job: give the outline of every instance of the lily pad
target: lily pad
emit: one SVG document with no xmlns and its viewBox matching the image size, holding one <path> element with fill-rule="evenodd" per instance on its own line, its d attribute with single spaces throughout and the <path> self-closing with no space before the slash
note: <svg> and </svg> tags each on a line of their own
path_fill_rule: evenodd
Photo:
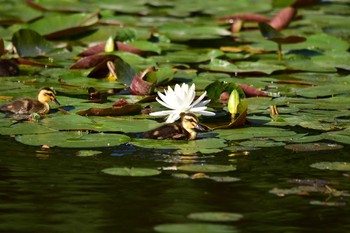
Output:
<svg viewBox="0 0 350 233">
<path fill-rule="evenodd" d="M 192 233 L 196 232 L 205 233 L 232 233 L 239 232 L 234 226 L 218 224 L 200 223 L 176 223 L 172 224 L 163 224 L 155 226 L 154 229 L 156 232 L 167 233 Z"/>
<path fill-rule="evenodd" d="M 350 163 L 344 162 L 317 162 L 319 163 L 314 163 L 310 165 L 313 169 L 314 168 L 325 170 L 345 171 L 350 171 Z"/>
<path fill-rule="evenodd" d="M 32 135 L 34 134 L 49 133 L 58 131 L 56 130 L 37 123 L 33 122 L 21 122 L 23 123 L 19 123 L 7 126 L 1 126 L 0 129 L 0 134 L 3 135 L 17 135 L 21 134 L 22 135 L 28 134 Z"/>
<path fill-rule="evenodd" d="M 102 153 L 101 151 L 91 150 L 81 150 L 77 152 L 77 156 L 82 157 L 88 157 L 97 155 Z"/>
<path fill-rule="evenodd" d="M 216 134 L 217 132 L 221 138 L 225 138 L 227 140 L 242 140 L 256 138 L 269 138 L 271 139 L 278 138 L 280 142 L 280 140 L 283 139 L 287 142 L 291 136 L 292 137 L 297 134 L 293 131 L 288 130 L 279 128 L 267 127 L 245 127 L 247 128 L 242 128 L 227 130 L 215 130 Z"/>
<path fill-rule="evenodd" d="M 212 138 L 203 138 L 205 139 L 191 140 L 193 141 L 175 140 L 165 140 L 143 139 L 134 139 L 129 143 L 136 146 L 155 149 L 171 149 L 180 150 L 184 153 L 193 153 L 197 152 L 206 153 L 213 153 L 220 152 L 222 148 L 226 146 L 224 139 Z"/>
<path fill-rule="evenodd" d="M 29 135 L 21 135 L 16 137 L 16 140 L 24 144 L 29 145 L 37 146 L 46 145 L 50 147 L 55 147 L 53 146 L 68 148 L 85 148 L 102 147 L 106 147 L 117 146 L 128 142 L 130 139 L 128 136 L 120 134 L 105 134 L 101 133 L 97 134 L 89 134 L 78 132 L 72 131 L 74 132 L 59 132 L 43 134 Z"/>
<path fill-rule="evenodd" d="M 190 165 L 186 165 L 178 166 L 177 169 L 182 171 L 197 172 L 201 172 L 205 173 L 210 172 L 225 172 L 234 171 L 236 170 L 236 166 L 230 165 L 221 165 L 203 164 L 188 164 Z"/>
<path fill-rule="evenodd" d="M 153 176 L 158 175 L 162 172 L 160 171 L 155 169 L 143 168 L 137 168 L 131 167 L 133 168 L 121 167 L 115 167 L 111 168 L 107 168 L 102 170 L 102 172 L 110 175 L 121 176 Z"/>
<path fill-rule="evenodd" d="M 196 213 L 192 213 L 187 216 L 189 218 L 195 220 L 205 221 L 216 222 L 230 222 L 237 221 L 243 218 L 243 216 L 242 214 L 226 212 L 198 212 Z"/>
<path fill-rule="evenodd" d="M 50 52 L 54 49 L 54 46 L 37 32 L 29 29 L 21 29 L 13 35 L 12 42 L 16 48 L 18 53 L 21 57 L 33 57 L 41 55 L 45 55 Z"/>
<path fill-rule="evenodd" d="M 301 144 L 290 144 L 285 146 L 286 149 L 289 149 L 295 152 L 299 152 L 314 151 L 320 151 L 333 150 L 342 149 L 343 147 L 343 146 L 338 144 L 324 143 L 303 143 Z"/>
</svg>

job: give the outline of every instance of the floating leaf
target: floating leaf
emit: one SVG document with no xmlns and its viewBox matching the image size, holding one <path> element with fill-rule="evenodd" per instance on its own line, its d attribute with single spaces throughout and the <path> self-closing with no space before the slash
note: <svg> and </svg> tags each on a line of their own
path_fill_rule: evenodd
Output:
<svg viewBox="0 0 350 233">
<path fill-rule="evenodd" d="M 191 153 L 199 152 L 206 153 L 215 153 L 221 151 L 220 149 L 226 146 L 224 139 L 212 138 L 205 138 L 203 139 L 199 139 L 190 141 L 180 140 L 165 140 L 143 139 L 134 139 L 129 143 L 137 146 L 146 148 L 159 149 L 172 149 L 181 150 L 182 152 Z"/>
<path fill-rule="evenodd" d="M 130 115 L 140 113 L 141 109 L 141 105 L 137 104 L 127 104 L 127 105 L 115 107 L 107 108 L 89 108 L 89 109 L 77 112 L 78 115 L 85 116 L 111 116 Z"/>
<path fill-rule="evenodd" d="M 137 168 L 133 167 L 129 168 L 125 167 L 114 167 L 112 168 L 107 168 L 102 170 L 102 172 L 110 175 L 121 176 L 135 176 L 139 177 L 146 176 L 153 176 L 158 175 L 162 172 L 160 171 L 155 169 L 143 168 Z"/>
<path fill-rule="evenodd" d="M 324 170 L 328 170 L 343 171 L 350 171 L 350 163 L 344 162 L 317 162 L 319 163 L 314 163 L 310 165 L 311 167 Z"/>
<path fill-rule="evenodd" d="M 18 53 L 21 57 L 34 57 L 42 55 L 46 55 L 54 49 L 53 45 L 49 42 L 37 32 L 29 29 L 22 29 L 13 34 L 12 41 L 12 42 L 16 48 Z"/>
<path fill-rule="evenodd" d="M 188 165 L 182 165 L 177 167 L 178 170 L 193 172 L 201 172 L 205 173 L 210 172 L 225 172 L 234 171 L 236 170 L 236 166 L 230 165 L 221 165 L 203 164 L 190 164 Z"/>
<path fill-rule="evenodd" d="M 29 135 L 35 134 L 48 133 L 52 132 L 56 132 L 57 131 L 53 129 L 33 122 L 23 122 L 21 123 L 14 124 L 12 125 L 4 126 L 0 127 L 0 134 L 3 135 L 17 135 L 31 134 Z"/>
<path fill-rule="evenodd" d="M 88 30 L 92 26 L 98 22 L 99 18 L 98 13 L 78 13 L 74 14 L 49 14 L 45 17 L 34 22 L 29 25 L 29 28 L 38 32 L 42 35 L 44 35 L 46 39 L 60 38 L 75 35 L 82 32 Z"/>
<path fill-rule="evenodd" d="M 226 212 L 198 212 L 196 213 L 192 213 L 188 215 L 188 218 L 195 220 L 205 221 L 216 222 L 228 222 L 237 221 L 243 218 L 243 216 L 242 214 Z"/>
<path fill-rule="evenodd" d="M 215 132 L 219 134 L 219 136 L 226 139 L 227 140 L 242 140 L 256 138 L 270 138 L 272 139 L 277 138 L 282 139 L 286 141 L 288 141 L 290 137 L 292 137 L 296 135 L 297 134 L 293 131 L 288 130 L 279 128 L 267 127 L 248 127 L 246 128 L 241 128 L 229 130 L 216 130 Z"/>
<path fill-rule="evenodd" d="M 215 224 L 203 223 L 175 223 L 173 224 L 163 224 L 155 226 L 154 229 L 156 232 L 167 233 L 192 233 L 196 232 L 205 233 L 232 233 L 239 232 L 234 226 L 226 225 Z"/>
<path fill-rule="evenodd" d="M 286 149 L 288 149 L 292 150 L 296 152 L 315 151 L 320 151 L 333 150 L 342 149 L 343 147 L 343 146 L 338 144 L 324 143 L 304 143 L 302 144 L 290 144 L 285 146 Z"/>
<path fill-rule="evenodd" d="M 56 132 L 54 133 L 25 135 L 17 136 L 16 140 L 24 144 L 36 146 L 47 145 L 50 147 L 55 147 L 53 146 L 68 148 L 81 148 L 104 147 L 108 147 L 120 145 L 126 143 L 131 139 L 128 136 L 120 134 L 105 134 L 101 133 L 95 134 L 89 134 L 78 132 Z"/>
<path fill-rule="evenodd" d="M 334 207 L 344 206 L 348 203 L 344 202 L 336 202 L 322 201 L 312 200 L 314 201 L 310 201 L 311 206 L 312 205 L 325 206 L 336 206 Z"/>
<path fill-rule="evenodd" d="M 86 157 L 95 156 L 102 153 L 101 151 L 91 150 L 81 150 L 77 152 L 77 156 L 82 157 Z"/>
</svg>

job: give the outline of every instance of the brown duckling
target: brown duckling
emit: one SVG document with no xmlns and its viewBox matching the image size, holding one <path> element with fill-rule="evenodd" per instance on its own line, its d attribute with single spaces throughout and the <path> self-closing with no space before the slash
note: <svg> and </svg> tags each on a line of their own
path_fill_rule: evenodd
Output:
<svg viewBox="0 0 350 233">
<path fill-rule="evenodd" d="M 49 112 L 50 108 L 48 102 L 53 102 L 59 105 L 60 105 L 56 98 L 56 92 L 52 89 L 48 87 L 44 87 L 40 89 L 38 94 L 37 99 L 25 98 L 15 100 L 0 107 L 0 111 L 8 113 L 17 114 L 33 114 L 31 113 L 45 114 Z"/>
<path fill-rule="evenodd" d="M 166 124 L 155 129 L 148 131 L 144 133 L 144 137 L 148 138 L 157 139 L 171 139 L 178 140 L 182 139 L 187 140 L 192 140 L 196 139 L 197 135 L 197 131 L 209 131 L 208 127 L 199 124 L 199 120 L 198 120 L 197 116 L 192 113 L 181 113 L 181 119 L 177 122 Z"/>
</svg>

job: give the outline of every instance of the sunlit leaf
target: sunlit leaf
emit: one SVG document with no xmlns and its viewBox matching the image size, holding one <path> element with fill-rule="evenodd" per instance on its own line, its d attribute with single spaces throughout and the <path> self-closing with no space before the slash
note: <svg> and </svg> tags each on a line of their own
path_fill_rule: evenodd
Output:
<svg viewBox="0 0 350 233">
<path fill-rule="evenodd" d="M 205 173 L 210 172 L 225 172 L 234 171 L 236 170 L 236 166 L 230 165 L 221 165 L 203 164 L 191 164 L 187 165 L 182 165 L 177 167 L 177 169 L 182 171 L 197 172 L 201 172 Z"/>
<path fill-rule="evenodd" d="M 31 135 L 21 135 L 16 137 L 16 140 L 24 144 L 36 146 L 47 145 L 51 147 L 58 146 L 56 147 L 73 148 L 83 148 L 104 147 L 108 147 L 120 145 L 126 143 L 131 139 L 128 136 L 120 134 L 105 134 L 101 133 L 97 134 L 89 134 L 78 132 L 56 132 L 54 133 L 41 134 Z"/>
<path fill-rule="evenodd" d="M 77 152 L 77 156 L 82 157 L 86 157 L 95 156 L 102 153 L 101 151 L 91 150 L 81 150 Z"/>
<path fill-rule="evenodd" d="M 195 232 L 208 233 L 232 233 L 239 232 L 234 226 L 228 225 L 215 224 L 203 223 L 175 223 L 173 224 L 163 224 L 155 226 L 154 229 L 156 232 L 167 233 L 191 233 Z"/>
<path fill-rule="evenodd" d="M 85 31 L 94 24 L 98 22 L 98 13 L 77 13 L 75 14 L 64 15 L 60 14 L 50 14 L 45 17 L 30 24 L 29 28 L 36 31 L 47 38 L 57 38 L 70 36 Z"/>
<path fill-rule="evenodd" d="M 124 167 L 113 167 L 111 168 L 107 168 L 102 170 L 102 172 L 110 175 L 119 176 L 135 176 L 139 177 L 146 176 L 153 176 L 158 175 L 162 172 L 161 171 L 154 169 L 146 168 L 142 168 L 130 167 L 132 168 Z"/>
<path fill-rule="evenodd" d="M 205 221 L 218 222 L 228 222 L 237 221 L 243 218 L 243 216 L 242 214 L 226 212 L 195 212 L 197 213 L 192 213 L 187 216 L 189 218 L 195 220 Z"/>
<path fill-rule="evenodd" d="M 350 163 L 344 162 L 317 162 L 319 163 L 314 163 L 310 165 L 313 169 L 314 168 L 325 170 L 345 171 L 350 171 Z"/>
</svg>

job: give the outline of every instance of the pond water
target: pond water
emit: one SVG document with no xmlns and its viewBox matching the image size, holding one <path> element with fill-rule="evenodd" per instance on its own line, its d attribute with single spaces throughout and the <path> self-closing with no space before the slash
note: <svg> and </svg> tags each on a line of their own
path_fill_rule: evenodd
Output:
<svg viewBox="0 0 350 233">
<path fill-rule="evenodd" d="M 251 151 L 248 156 L 230 157 L 228 152 L 197 158 L 197 163 L 204 162 L 211 164 L 237 164 L 237 170 L 224 174 L 241 179 L 236 182 L 217 182 L 207 179 L 183 179 L 172 176 L 178 171 L 165 171 L 160 175 L 148 177 L 134 177 L 112 176 L 102 173 L 101 169 L 117 166 L 132 166 L 149 168 L 168 167 L 177 163 L 178 156 L 171 152 L 140 149 L 127 145 L 105 149 L 101 155 L 90 157 L 77 157 L 77 149 L 64 149 L 56 148 L 40 152 L 37 147 L 25 146 L 8 137 L 1 136 L 0 163 L 0 192 L 1 196 L 0 209 L 0 232 L 92 232 L 153 232 L 157 225 L 175 223 L 197 223 L 201 221 L 188 219 L 188 215 L 195 212 L 225 212 L 242 214 L 243 218 L 236 222 L 225 222 L 219 224 L 232 227 L 228 229 L 217 229 L 202 232 L 268 232 L 350 232 L 349 205 L 333 206 L 311 205 L 310 201 L 347 203 L 348 199 L 333 197 L 329 194 L 319 193 L 279 196 L 268 192 L 275 188 L 286 188 L 297 187 L 290 181 L 295 179 L 310 180 L 324 180 L 334 182 L 331 186 L 340 190 L 349 188 L 349 179 L 343 172 L 312 169 L 309 164 L 320 161 L 347 161 L 350 147 L 334 152 L 319 152 L 297 153 L 280 147 Z"/>
</svg>

